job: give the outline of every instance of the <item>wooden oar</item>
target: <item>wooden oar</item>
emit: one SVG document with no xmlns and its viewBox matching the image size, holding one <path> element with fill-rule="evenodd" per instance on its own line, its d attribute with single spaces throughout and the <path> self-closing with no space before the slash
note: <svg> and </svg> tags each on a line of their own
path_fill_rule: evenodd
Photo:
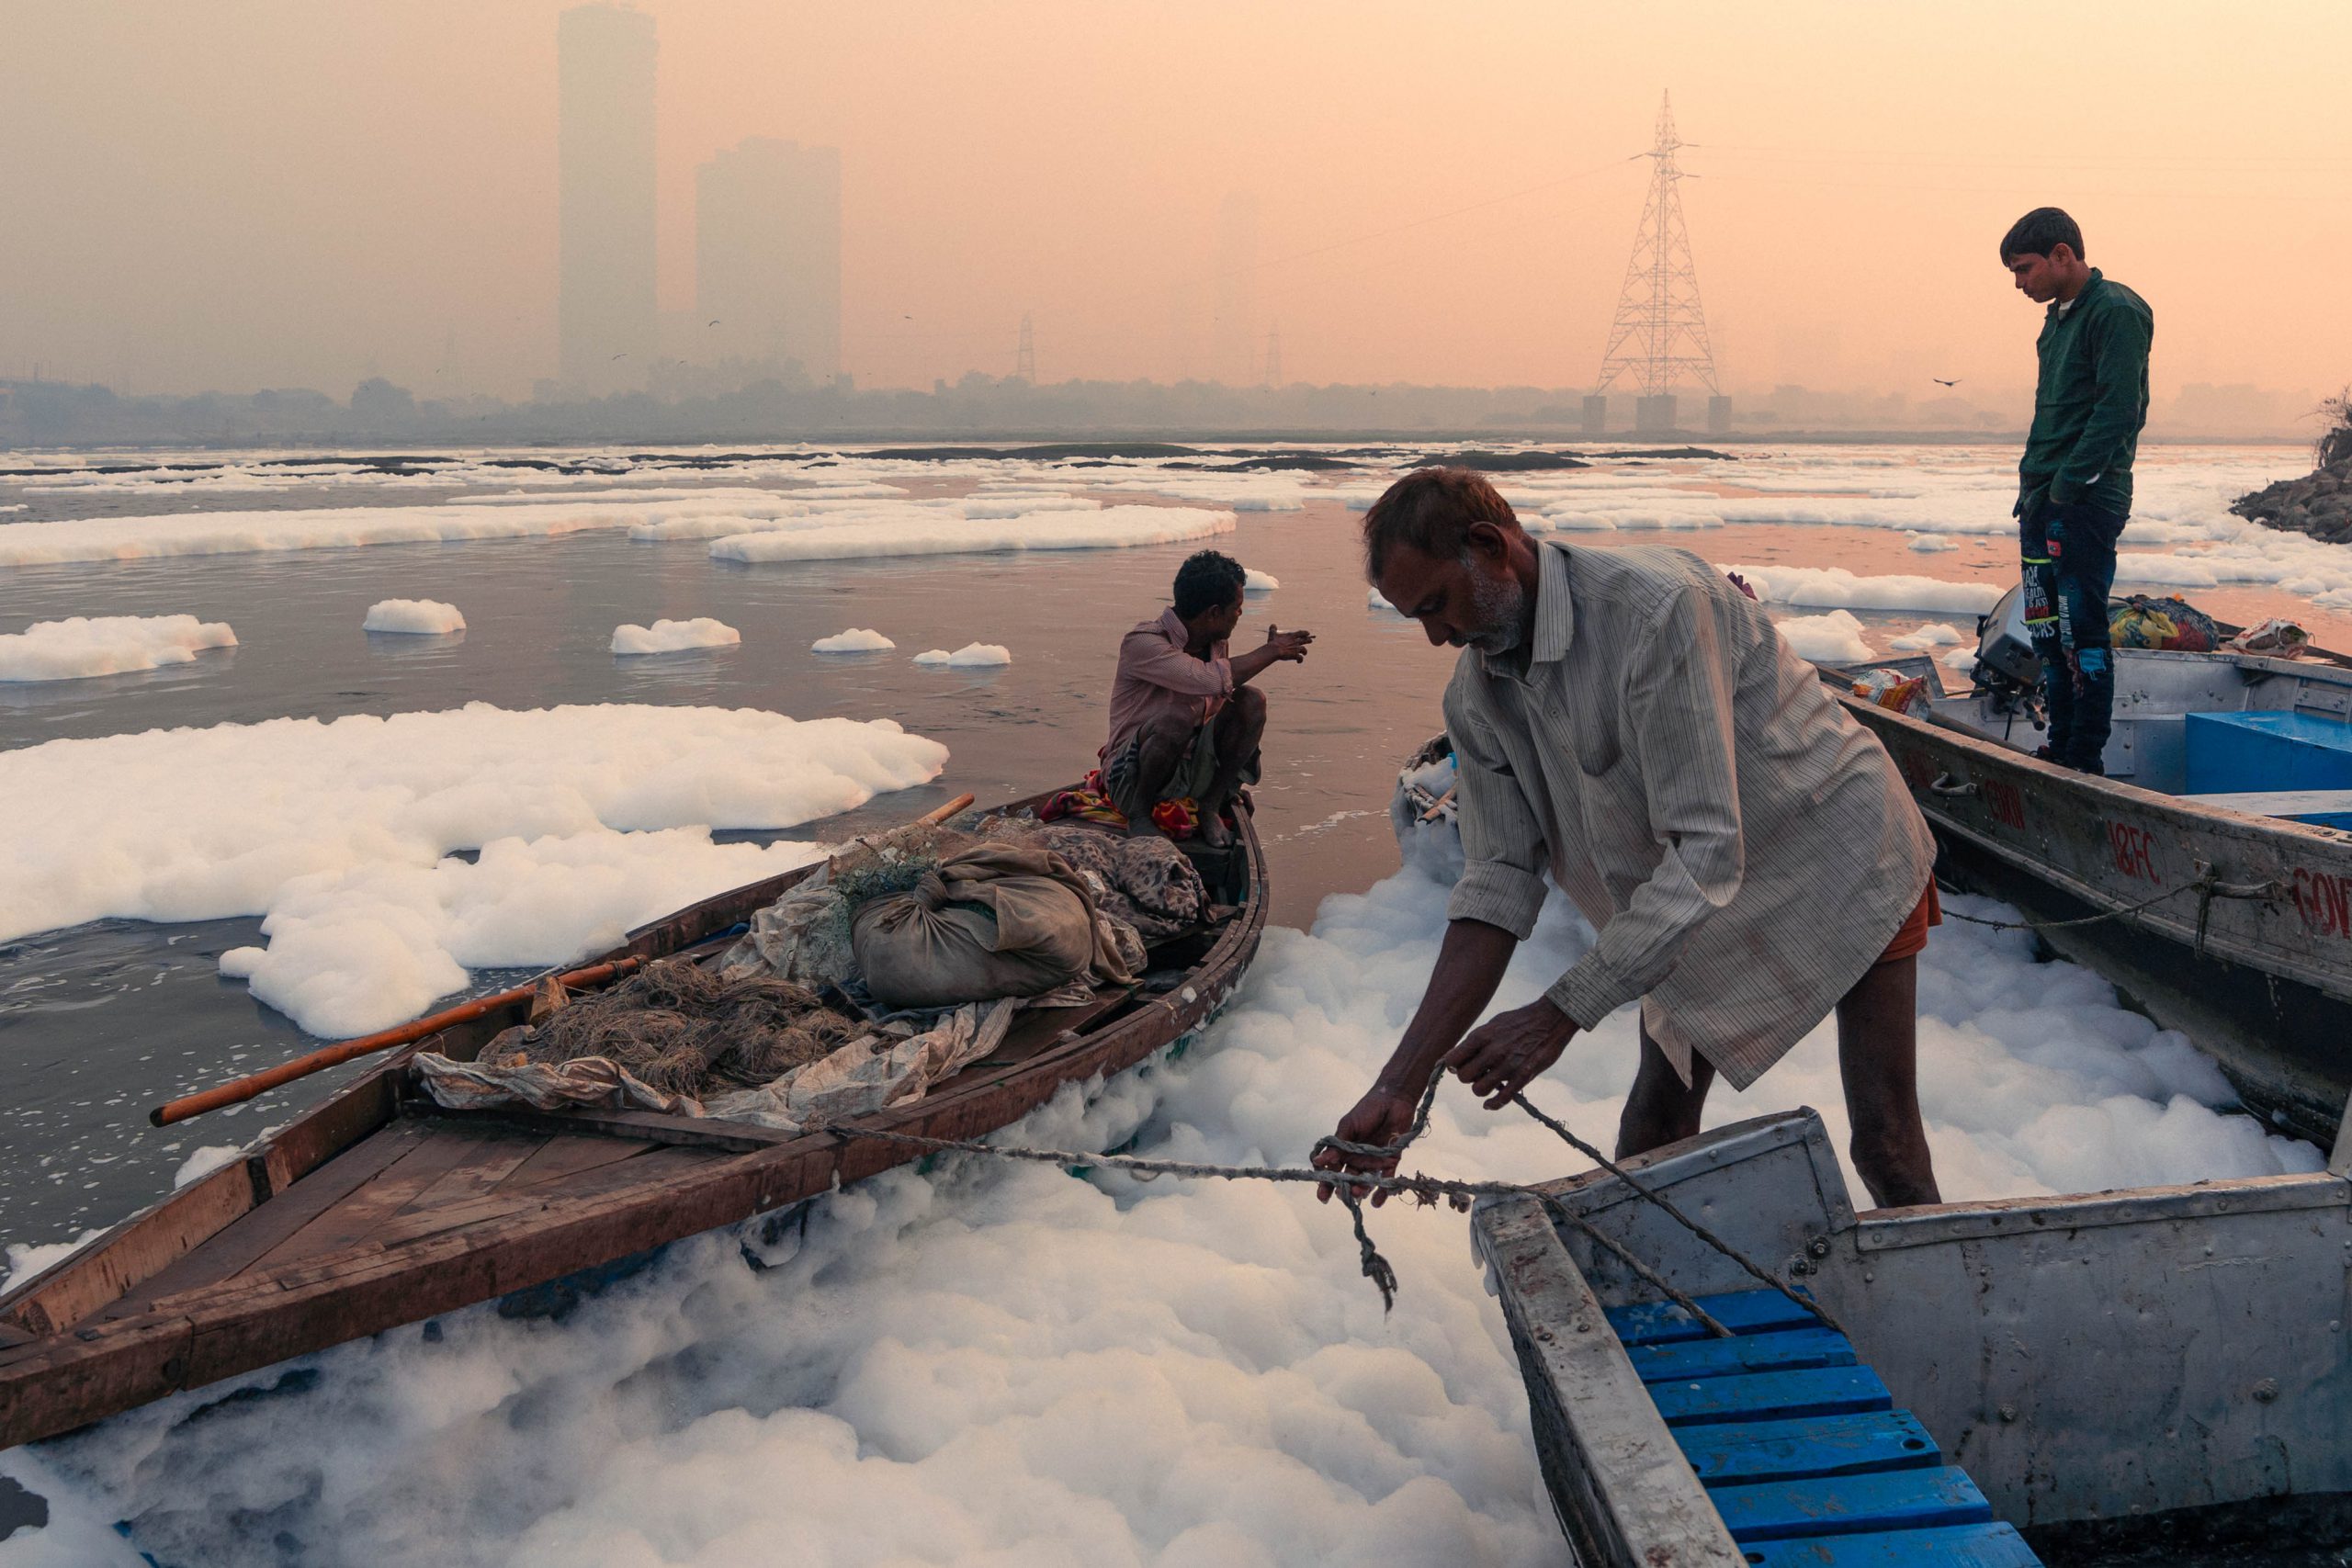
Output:
<svg viewBox="0 0 2352 1568">
<path fill-rule="evenodd" d="M 151 1123 L 160 1128 L 219 1108 L 249 1100 L 272 1089 L 374 1053 L 416 1041 L 445 1028 L 474 1019 L 535 995 L 543 982 L 535 983 L 487 996 L 395 1028 L 329 1046 L 250 1076 L 154 1108 L 149 1113 Z M 575 971 L 555 977 L 567 989 L 586 988 L 633 972 L 646 961 L 631 957 Z M 976 796 L 967 793 L 915 820 L 918 826 L 936 825 L 974 804 Z"/>
<path fill-rule="evenodd" d="M 541 982 L 482 997 L 399 1027 L 329 1046 L 247 1077 L 154 1108 L 149 1114 L 151 1124 L 161 1127 L 222 1107 L 248 1100 L 272 1089 L 376 1052 L 419 1040 L 439 1030 L 474 1019 L 535 995 Z M 568 989 L 592 987 L 635 971 L 645 962 L 639 956 L 580 969 L 556 977 Z"/>
</svg>

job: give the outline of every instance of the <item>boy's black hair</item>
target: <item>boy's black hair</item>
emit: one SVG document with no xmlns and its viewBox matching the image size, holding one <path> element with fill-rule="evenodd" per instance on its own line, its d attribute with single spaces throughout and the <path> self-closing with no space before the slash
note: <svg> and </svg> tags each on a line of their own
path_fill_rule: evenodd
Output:
<svg viewBox="0 0 2352 1568">
<path fill-rule="evenodd" d="M 1182 563 L 1173 581 L 1173 605 L 1180 617 L 1189 620 L 1204 613 L 1230 604 L 1241 594 L 1246 583 L 1246 571 L 1239 562 L 1217 550 L 1211 549 L 1197 552 Z"/>
<path fill-rule="evenodd" d="M 2010 227 L 2001 243 L 2000 256 L 2005 264 L 2012 258 L 2031 255 L 2048 257 L 2058 244 L 2066 244 L 2079 260 L 2086 255 L 2080 226 L 2064 210 L 2054 207 L 2043 207 L 2030 211 Z"/>
</svg>

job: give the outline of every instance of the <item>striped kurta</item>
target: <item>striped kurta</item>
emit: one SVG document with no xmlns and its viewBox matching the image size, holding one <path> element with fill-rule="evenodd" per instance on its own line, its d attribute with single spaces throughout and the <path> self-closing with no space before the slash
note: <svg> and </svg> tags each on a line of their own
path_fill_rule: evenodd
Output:
<svg viewBox="0 0 2352 1568">
<path fill-rule="evenodd" d="M 1675 548 L 1602 549 L 1543 543 L 1532 645 L 1497 660 L 1465 649 L 1444 698 L 1445 717 L 1457 755 L 1459 818 L 1467 863 L 1448 912 L 1528 936 L 1544 898 L 1544 867 L 1599 931 L 1599 941 L 1545 994 L 1582 1028 L 1639 997 L 1645 1028 L 1688 1081 L 1692 1051 L 1744 1089 L 1821 1020 L 1876 960 L 1919 900 L 1932 873 L 1932 838 L 1883 747 L 1839 707 L 1812 668 L 1780 637 L 1763 609 L 1701 558 Z"/>
</svg>

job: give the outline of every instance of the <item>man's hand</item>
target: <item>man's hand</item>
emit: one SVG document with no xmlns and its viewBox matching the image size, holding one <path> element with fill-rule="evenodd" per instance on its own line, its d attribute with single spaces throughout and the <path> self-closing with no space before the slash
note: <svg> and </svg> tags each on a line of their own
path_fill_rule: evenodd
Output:
<svg viewBox="0 0 2352 1568">
<path fill-rule="evenodd" d="M 1340 1141 L 1378 1146 L 1393 1145 L 1410 1128 L 1418 1107 L 1418 1098 L 1376 1084 L 1340 1122 L 1334 1134 Z M 1397 1156 L 1379 1157 L 1325 1148 L 1316 1152 L 1311 1162 L 1317 1168 L 1382 1175 L 1393 1174 L 1400 1161 Z M 1389 1193 L 1385 1190 L 1372 1190 L 1372 1201 L 1375 1208 L 1385 1202 Z M 1334 1189 L 1329 1184 L 1317 1187 L 1317 1201 L 1329 1201 Z M 1352 1189 L 1360 1199 L 1367 1190 L 1360 1187 Z"/>
<path fill-rule="evenodd" d="M 1309 645 L 1315 639 L 1312 631 L 1283 632 L 1270 624 L 1264 644 L 1277 661 L 1303 661 Z"/>
<path fill-rule="evenodd" d="M 1503 1012 L 1473 1031 L 1443 1060 L 1442 1066 L 1455 1072 L 1485 1102 L 1485 1109 L 1498 1110 L 1559 1058 L 1578 1027 L 1550 1000 L 1540 998 L 1530 1005 Z"/>
</svg>

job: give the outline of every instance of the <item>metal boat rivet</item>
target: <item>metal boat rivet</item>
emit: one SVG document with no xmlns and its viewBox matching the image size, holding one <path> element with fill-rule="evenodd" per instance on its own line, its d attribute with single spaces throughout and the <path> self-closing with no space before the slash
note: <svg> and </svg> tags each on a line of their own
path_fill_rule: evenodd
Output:
<svg viewBox="0 0 2352 1568">
<path fill-rule="evenodd" d="M 2252 1396 L 2256 1402 L 2266 1404 L 2275 1401 L 2278 1396 L 2280 1390 L 2276 1379 L 2265 1378 L 2256 1382 L 2252 1389 Z"/>
<path fill-rule="evenodd" d="M 1830 1244 L 1826 1237 L 1815 1236 L 1807 1243 L 1806 1251 L 1813 1258 L 1818 1259 L 1826 1258 L 1830 1251 Z"/>
</svg>

